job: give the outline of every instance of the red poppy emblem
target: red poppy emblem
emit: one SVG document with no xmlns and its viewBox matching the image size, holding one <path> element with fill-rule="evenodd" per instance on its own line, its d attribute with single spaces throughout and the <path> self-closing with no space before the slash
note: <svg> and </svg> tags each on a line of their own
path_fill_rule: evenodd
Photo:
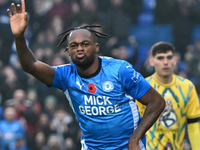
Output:
<svg viewBox="0 0 200 150">
<path fill-rule="evenodd" d="M 88 88 L 88 92 L 93 93 L 95 93 L 97 89 L 96 88 L 94 83 L 89 83 Z"/>
</svg>

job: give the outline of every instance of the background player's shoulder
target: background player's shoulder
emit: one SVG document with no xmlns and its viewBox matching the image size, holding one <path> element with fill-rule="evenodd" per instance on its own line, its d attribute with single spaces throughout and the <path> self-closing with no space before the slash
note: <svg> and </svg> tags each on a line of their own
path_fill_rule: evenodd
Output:
<svg viewBox="0 0 200 150">
<path fill-rule="evenodd" d="M 190 80 L 182 77 L 178 75 L 175 75 L 175 76 L 177 80 L 180 84 L 188 85 L 189 84 L 193 84 Z"/>
<path fill-rule="evenodd" d="M 145 78 L 147 82 L 148 80 L 149 83 L 155 81 L 153 79 L 153 75 L 149 76 Z"/>
</svg>

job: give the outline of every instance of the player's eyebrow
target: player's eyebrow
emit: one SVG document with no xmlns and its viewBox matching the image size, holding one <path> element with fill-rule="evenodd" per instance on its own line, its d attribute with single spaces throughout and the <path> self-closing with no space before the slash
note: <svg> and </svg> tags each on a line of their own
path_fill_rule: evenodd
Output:
<svg viewBox="0 0 200 150">
<path fill-rule="evenodd" d="M 171 55 L 167 56 L 168 59 L 172 59 L 173 57 L 173 55 Z"/>
</svg>

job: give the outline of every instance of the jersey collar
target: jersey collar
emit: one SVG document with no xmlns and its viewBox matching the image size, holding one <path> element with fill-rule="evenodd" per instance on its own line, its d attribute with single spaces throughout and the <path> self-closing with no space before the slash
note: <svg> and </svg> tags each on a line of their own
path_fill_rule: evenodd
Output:
<svg viewBox="0 0 200 150">
<path fill-rule="evenodd" d="M 78 73 L 81 78 L 90 78 L 94 77 L 99 74 L 99 73 L 101 69 L 102 64 L 101 66 L 102 62 L 102 59 L 99 57 L 98 56 L 99 61 L 99 65 L 97 71 L 90 75 L 86 76 L 87 75 L 83 75 L 79 73 Z"/>
<path fill-rule="evenodd" d="M 175 79 L 176 81 L 175 74 L 172 75 L 172 81 L 169 83 L 165 84 L 159 81 L 156 77 L 155 73 L 154 72 L 153 77 L 154 79 L 157 83 L 166 87 L 169 87 L 173 85 L 174 83 L 175 85 Z"/>
</svg>

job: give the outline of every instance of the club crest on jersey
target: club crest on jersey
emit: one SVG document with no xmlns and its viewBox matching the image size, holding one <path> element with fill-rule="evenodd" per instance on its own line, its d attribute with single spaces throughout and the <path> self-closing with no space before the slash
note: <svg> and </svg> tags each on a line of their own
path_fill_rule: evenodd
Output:
<svg viewBox="0 0 200 150">
<path fill-rule="evenodd" d="M 88 92 L 93 93 L 93 94 L 96 93 L 97 90 L 94 83 L 89 83 L 88 86 Z"/>
<path fill-rule="evenodd" d="M 114 86 L 112 82 L 110 81 L 105 81 L 102 86 L 103 90 L 103 91 L 108 92 L 112 91 L 114 88 Z"/>
<path fill-rule="evenodd" d="M 160 120 L 159 120 L 163 127 L 168 128 L 172 128 L 176 122 L 177 121 L 177 117 L 174 110 L 173 110 L 172 106 L 172 102 L 169 100 L 167 100 L 166 103 L 166 107 L 160 118 Z"/>
</svg>

